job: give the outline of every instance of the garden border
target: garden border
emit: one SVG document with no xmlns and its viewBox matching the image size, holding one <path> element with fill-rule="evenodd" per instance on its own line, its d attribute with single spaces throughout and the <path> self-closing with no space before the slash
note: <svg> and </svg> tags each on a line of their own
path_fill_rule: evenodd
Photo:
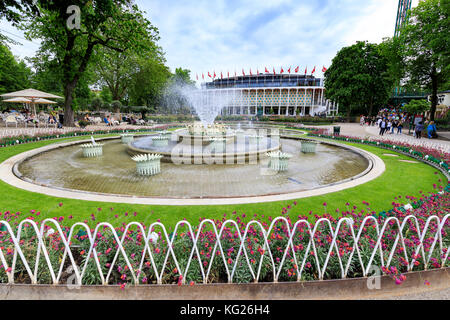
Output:
<svg viewBox="0 0 450 320">
<path fill-rule="evenodd" d="M 450 267 L 438 269 L 405 273 L 406 279 L 401 285 L 396 285 L 394 280 L 388 276 L 380 276 L 381 289 L 370 290 L 367 286 L 368 278 L 362 278 L 284 283 L 221 284 L 201 284 L 192 286 L 186 285 L 149 285 L 129 286 L 122 290 L 117 286 L 83 286 L 78 289 L 64 285 L 20 285 L 0 284 L 0 300 L 59 300 L 63 299 L 104 300 L 227 300 L 321 300 L 327 299 L 338 300 L 363 299 L 383 299 L 431 292 L 450 288 Z M 428 281 L 429 285 L 425 285 L 424 281 Z"/>
</svg>

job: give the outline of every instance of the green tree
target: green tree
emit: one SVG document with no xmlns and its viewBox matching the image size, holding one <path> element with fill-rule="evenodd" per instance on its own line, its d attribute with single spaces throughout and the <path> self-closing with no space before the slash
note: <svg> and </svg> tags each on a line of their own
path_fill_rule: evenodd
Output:
<svg viewBox="0 0 450 320">
<path fill-rule="evenodd" d="M 0 94 L 25 89 L 30 87 L 31 82 L 32 72 L 30 68 L 22 61 L 16 59 L 7 46 L 0 43 Z"/>
<path fill-rule="evenodd" d="M 412 100 L 407 104 L 403 107 L 408 113 L 413 114 L 421 114 L 430 109 L 430 104 L 427 100 L 421 99 L 423 100 Z"/>
<path fill-rule="evenodd" d="M 102 110 L 104 103 L 101 97 L 99 96 L 95 96 L 91 101 L 91 110 L 96 111 Z"/>
<path fill-rule="evenodd" d="M 438 102 L 437 95 L 439 89 L 448 89 L 450 78 L 450 0 L 427 0 L 419 2 L 416 8 L 412 9 L 409 22 L 402 29 L 399 38 L 401 45 L 401 53 L 405 69 L 405 79 L 412 84 L 416 84 L 421 87 L 431 90 L 431 100 L 430 119 L 434 120 L 436 108 Z"/>
<path fill-rule="evenodd" d="M 349 120 L 352 112 L 359 111 L 363 105 L 363 112 L 371 115 L 374 106 L 384 104 L 388 100 L 393 84 L 393 79 L 388 72 L 388 59 L 382 53 L 382 49 L 378 45 L 365 42 L 358 42 L 351 46 L 342 48 L 332 60 L 332 64 L 325 73 L 325 93 L 327 98 L 335 102 L 339 103 L 340 110 L 346 113 Z"/>
<path fill-rule="evenodd" d="M 191 80 L 190 73 L 191 71 L 188 69 L 184 69 L 180 67 L 181 68 L 176 68 L 175 73 L 173 76 L 173 81 L 178 84 L 193 85 L 195 85 L 195 81 Z"/>
<path fill-rule="evenodd" d="M 131 85 L 129 89 L 129 105 L 142 106 L 147 106 L 149 112 L 151 112 L 158 109 L 164 89 L 168 83 L 171 75 L 167 66 L 160 61 L 152 59 L 142 59 L 139 61 L 140 71 L 133 75 Z"/>
<path fill-rule="evenodd" d="M 62 0 L 39 1 L 40 14 L 27 13 L 26 20 L 22 25 L 26 31 L 26 35 L 29 39 L 38 38 L 42 40 L 40 50 L 50 58 L 56 60 L 62 73 L 64 92 L 64 126 L 74 126 L 74 116 L 73 107 L 74 91 L 94 56 L 97 47 L 106 47 L 119 52 L 144 50 L 153 45 L 158 39 L 158 30 L 146 19 L 135 5 L 131 6 L 132 0 L 79 0 L 73 2 L 80 10 L 80 15 L 76 11 L 67 14 L 67 2 Z M 80 19 L 80 24 L 78 28 L 76 19 Z"/>
<path fill-rule="evenodd" d="M 2 0 L 0 3 L 0 20 L 5 19 L 10 22 L 14 25 L 16 25 L 22 20 L 23 16 L 26 12 L 31 12 L 38 13 L 38 8 L 35 3 L 37 1 L 29 0 Z M 16 44 L 18 43 L 0 32 L 0 44 L 3 43 L 3 44 L 10 43 Z"/>
</svg>

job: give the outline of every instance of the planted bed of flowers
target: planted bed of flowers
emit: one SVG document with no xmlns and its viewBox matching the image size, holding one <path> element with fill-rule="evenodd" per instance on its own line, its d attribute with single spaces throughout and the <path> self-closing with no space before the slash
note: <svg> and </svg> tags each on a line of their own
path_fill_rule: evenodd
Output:
<svg viewBox="0 0 450 320">
<path fill-rule="evenodd" d="M 450 173 L 450 153 L 444 150 L 430 147 L 423 145 L 414 145 L 407 142 L 372 138 L 369 139 L 358 137 L 339 135 L 329 135 L 327 129 L 316 130 L 313 132 L 307 134 L 310 136 L 341 141 L 370 145 L 387 149 L 407 154 L 414 157 L 436 164 L 445 170 L 445 172 Z"/>
<path fill-rule="evenodd" d="M 360 277 L 368 275 L 372 265 L 378 267 L 383 273 L 392 275 L 399 284 L 404 281 L 404 272 L 446 267 L 449 263 L 450 190 L 448 186 L 419 198 L 409 197 L 396 199 L 389 210 L 377 213 L 370 208 L 370 203 L 364 201 L 356 206 L 348 204 L 340 212 L 340 217 L 336 219 L 327 212 L 327 204 L 323 203 L 325 211 L 319 215 L 302 208 L 301 203 L 293 202 L 274 217 L 254 216 L 249 217 L 244 213 L 235 212 L 224 214 L 222 219 L 214 220 L 202 219 L 194 226 L 183 219 L 173 228 L 167 228 L 158 221 L 148 226 L 141 223 L 120 223 L 121 219 L 130 217 L 138 221 L 139 213 L 117 213 L 111 208 L 110 213 L 117 222 L 107 223 L 98 222 L 95 214 L 83 222 L 74 222 L 72 216 L 40 220 L 40 212 L 34 210 L 29 213 L 0 212 L 0 283 L 81 284 L 87 285 L 100 284 L 118 285 L 153 284 L 238 283 L 284 281 L 301 281 Z"/>
<path fill-rule="evenodd" d="M 100 135 L 111 134 L 117 134 L 126 132 L 133 133 L 140 133 L 156 131 L 161 130 L 166 130 L 170 127 L 166 125 L 162 125 L 149 129 L 150 128 L 142 129 L 121 129 L 99 130 L 77 130 L 64 133 L 58 130 L 56 130 L 53 132 L 34 135 L 21 135 L 5 137 L 0 138 L 0 148 L 12 146 L 20 144 L 35 142 L 46 140 L 75 137 L 80 136 Z"/>
</svg>

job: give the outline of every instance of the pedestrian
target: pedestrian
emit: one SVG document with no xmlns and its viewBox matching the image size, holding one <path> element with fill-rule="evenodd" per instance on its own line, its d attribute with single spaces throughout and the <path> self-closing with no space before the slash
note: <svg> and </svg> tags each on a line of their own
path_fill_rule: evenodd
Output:
<svg viewBox="0 0 450 320">
<path fill-rule="evenodd" d="M 392 124 L 392 120 L 388 120 L 387 125 L 387 127 L 386 132 L 390 134 L 391 132 Z"/>
<path fill-rule="evenodd" d="M 382 137 L 384 134 L 386 129 L 387 123 L 386 124 L 386 119 L 382 119 L 380 122 L 379 126 L 380 128 L 380 133 L 379 133 Z"/>
<path fill-rule="evenodd" d="M 394 121 L 393 119 L 392 126 L 391 134 L 394 134 L 395 127 L 396 129 L 398 126 L 398 120 L 395 119 Z"/>
<path fill-rule="evenodd" d="M 421 139 L 422 132 L 424 128 L 424 124 L 423 126 L 422 121 L 419 121 L 415 128 L 415 134 L 417 139 Z"/>
<path fill-rule="evenodd" d="M 403 120 L 400 119 L 397 126 L 397 134 L 402 134 L 403 124 Z"/>
<path fill-rule="evenodd" d="M 427 128 L 428 135 L 429 139 L 436 138 L 437 138 L 437 132 L 436 134 L 437 129 L 435 124 L 434 121 L 431 121 Z"/>
</svg>

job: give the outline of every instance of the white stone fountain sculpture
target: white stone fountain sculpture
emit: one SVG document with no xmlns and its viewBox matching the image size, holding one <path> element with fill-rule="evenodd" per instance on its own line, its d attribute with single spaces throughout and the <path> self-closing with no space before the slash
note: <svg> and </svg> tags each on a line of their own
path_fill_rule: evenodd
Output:
<svg viewBox="0 0 450 320">
<path fill-rule="evenodd" d="M 308 140 L 308 141 L 305 140 L 301 142 L 301 152 L 306 153 L 315 153 L 316 151 L 316 147 L 319 143 L 317 142 Z"/>
<path fill-rule="evenodd" d="M 86 158 L 88 158 L 99 157 L 103 155 L 103 144 L 99 144 L 95 142 L 95 140 L 92 135 L 91 138 L 92 143 L 84 144 L 81 145 L 81 148 L 83 152 L 83 156 Z"/>
<path fill-rule="evenodd" d="M 269 166 L 270 169 L 277 172 L 286 171 L 288 170 L 288 163 L 290 158 L 292 158 L 292 154 L 284 153 L 280 151 L 274 151 L 276 152 L 271 152 L 267 153 L 267 155 L 270 159 Z"/>
<path fill-rule="evenodd" d="M 168 146 L 168 143 L 170 139 L 170 137 L 166 135 L 160 135 L 152 138 L 152 142 L 155 147 L 161 147 Z"/>
<path fill-rule="evenodd" d="M 127 133 L 123 134 L 121 134 L 121 142 L 124 144 L 128 144 L 132 142 L 133 142 L 134 138 L 134 135 Z"/>
<path fill-rule="evenodd" d="M 152 176 L 160 173 L 161 171 L 161 159 L 163 156 L 159 154 L 140 154 L 142 155 L 137 155 L 133 157 L 132 156 L 132 160 L 136 162 L 136 166 L 137 172 L 139 175 L 146 176 Z"/>
</svg>

